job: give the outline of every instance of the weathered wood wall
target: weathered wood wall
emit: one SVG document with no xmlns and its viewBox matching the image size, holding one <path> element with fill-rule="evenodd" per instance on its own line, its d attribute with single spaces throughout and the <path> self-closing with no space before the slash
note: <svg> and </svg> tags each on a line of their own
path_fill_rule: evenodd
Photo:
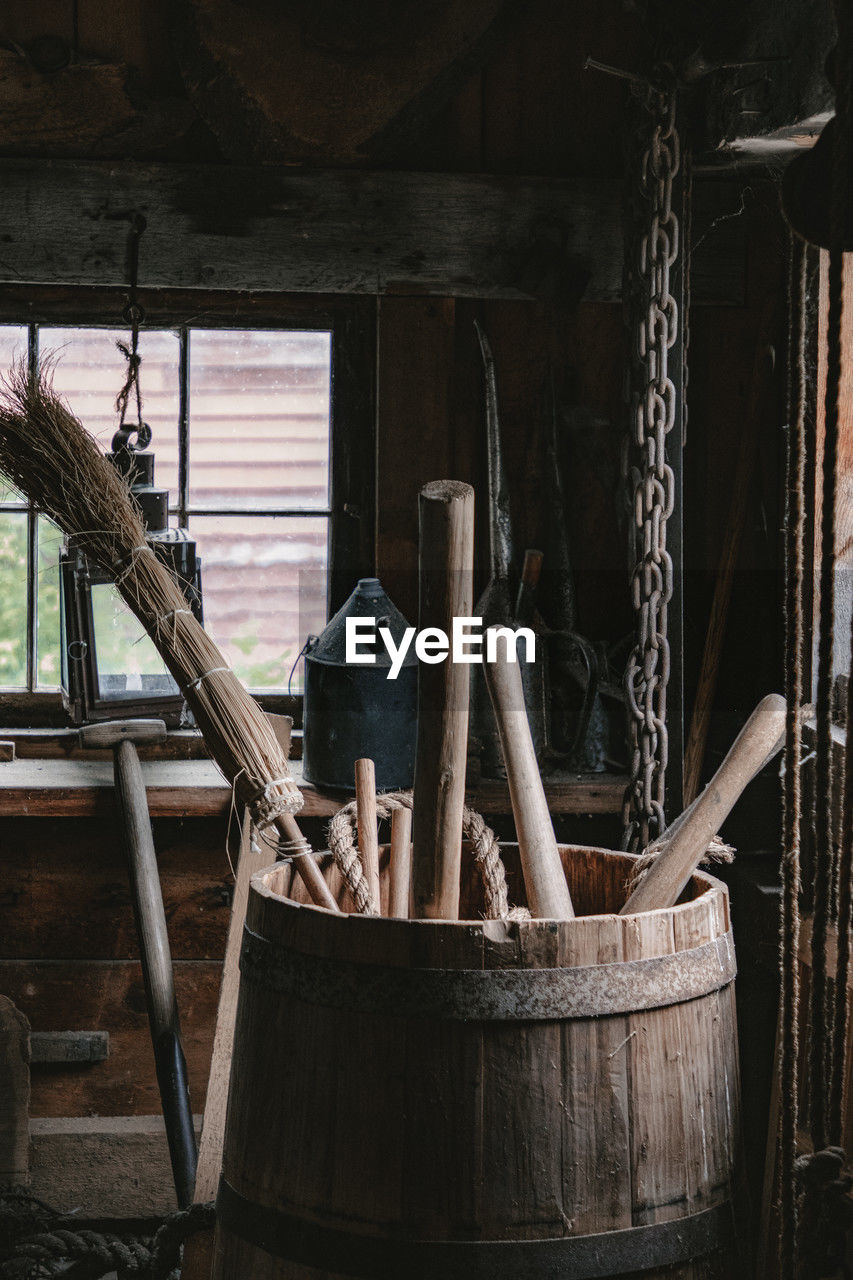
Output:
<svg viewBox="0 0 853 1280">
<path fill-rule="evenodd" d="M 549 376 L 552 370 L 566 430 L 572 540 L 581 626 L 590 636 L 616 638 L 630 627 L 623 531 L 617 519 L 619 460 L 625 417 L 622 402 L 623 331 L 620 304 L 584 301 L 567 313 L 541 302 L 491 301 L 385 294 L 378 307 L 378 418 L 377 569 L 392 597 L 410 618 L 415 617 L 417 491 L 425 481 L 451 475 L 485 491 L 482 376 L 472 324 L 476 316 L 489 332 L 497 363 L 506 455 L 519 548 L 543 540 L 543 439 L 550 412 Z M 112 1058 L 94 1067 L 38 1071 L 33 1082 L 33 1113 L 40 1115 L 148 1113 L 159 1110 L 122 856 L 116 830 L 89 821 L 3 820 L 5 914 L 0 984 L 40 1030 L 105 1028 L 112 1037 Z M 688 688 L 698 660 L 727 507 L 733 450 L 743 429 L 761 429 L 762 451 L 730 626 L 718 706 L 742 720 L 759 694 L 778 684 L 778 657 L 768 619 L 776 616 L 779 449 L 773 405 L 767 405 L 759 425 L 743 421 L 758 321 L 768 289 L 782 290 L 784 240 L 772 186 L 759 183 L 731 194 L 729 218 L 696 226 L 697 253 L 711 263 L 722 247 L 743 266 L 742 302 L 695 309 L 692 325 L 689 437 L 686 457 L 687 639 Z M 582 68 L 588 54 L 619 66 L 635 67 L 644 55 L 642 33 L 618 1 L 532 0 L 518 7 L 512 34 L 458 90 L 405 152 L 387 158 L 388 168 L 610 178 L 620 175 L 625 83 Z M 49 0 L 37 5 L 11 0 L 0 17 L 0 38 L 25 46 L 36 36 L 59 35 L 84 56 L 131 69 L 137 104 L 129 100 L 124 71 L 108 77 L 117 120 L 100 119 L 82 153 L 91 156 L 218 161 L 222 153 L 209 128 L 188 106 L 168 34 L 166 1 Z M 158 821 L 157 834 L 195 1110 L 203 1101 L 227 912 L 225 890 L 228 874 L 220 823 L 189 819 L 184 825 Z M 55 114 L 31 153 L 63 157 L 80 154 L 79 134 L 62 130 L 65 88 L 25 66 L 41 121 L 46 93 Z M 21 68 L 3 54 L 0 93 L 20 95 Z M 27 154 L 27 149 L 5 136 L 0 122 L 0 154 Z M 486 533 L 481 500 L 478 536 L 481 584 Z M 594 839 L 616 841 L 615 818 Z"/>
</svg>

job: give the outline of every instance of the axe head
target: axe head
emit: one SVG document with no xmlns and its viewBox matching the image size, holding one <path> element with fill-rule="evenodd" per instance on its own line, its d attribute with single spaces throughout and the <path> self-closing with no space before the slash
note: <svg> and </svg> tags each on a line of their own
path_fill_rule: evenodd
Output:
<svg viewBox="0 0 853 1280">
<path fill-rule="evenodd" d="M 112 748 L 122 741 L 127 740 L 137 744 L 151 744 L 164 741 L 167 735 L 165 723 L 159 719 L 128 719 L 96 723 L 84 726 L 79 731 L 80 745 L 87 748 Z"/>
</svg>

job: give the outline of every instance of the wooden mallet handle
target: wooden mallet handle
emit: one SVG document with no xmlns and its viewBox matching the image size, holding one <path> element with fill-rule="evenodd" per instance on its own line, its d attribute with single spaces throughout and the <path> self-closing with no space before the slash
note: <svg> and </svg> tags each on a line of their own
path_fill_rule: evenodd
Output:
<svg viewBox="0 0 853 1280">
<path fill-rule="evenodd" d="M 519 661 L 508 661 L 507 641 L 496 636 L 496 662 L 484 662 L 484 673 L 499 732 L 507 776 L 529 908 L 534 917 L 561 920 L 574 918 L 574 911 L 559 853 L 535 754 L 524 698 Z"/>
<path fill-rule="evenodd" d="M 746 723 L 713 778 L 677 825 L 669 842 L 646 873 L 621 910 L 622 915 L 674 906 L 693 872 L 733 807 L 748 784 L 782 746 L 785 732 L 786 706 L 784 698 L 776 693 L 763 698 Z"/>
<path fill-rule="evenodd" d="M 449 656 L 436 663 L 419 662 L 418 687 L 418 721 L 413 810 L 413 876 L 415 917 L 456 920 L 459 912 L 462 829 L 467 749 L 470 666 L 451 662 Z M 456 481 L 435 481 L 423 487 L 419 496 L 419 628 L 439 628 L 451 637 L 454 617 L 472 616 L 473 599 L 474 491 L 469 485 Z"/>
<path fill-rule="evenodd" d="M 368 757 L 355 760 L 355 775 L 358 847 L 368 886 L 372 914 L 381 914 L 381 909 L 376 794 L 374 761 Z"/>
<path fill-rule="evenodd" d="M 389 918 L 407 919 L 409 915 L 409 903 L 411 884 L 411 845 L 412 811 L 406 808 L 397 808 L 392 811 L 389 870 Z"/>
</svg>

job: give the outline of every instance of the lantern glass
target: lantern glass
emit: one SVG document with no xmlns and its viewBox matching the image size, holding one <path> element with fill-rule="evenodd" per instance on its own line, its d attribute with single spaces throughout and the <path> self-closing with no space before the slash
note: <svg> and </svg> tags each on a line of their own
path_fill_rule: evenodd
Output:
<svg viewBox="0 0 853 1280">
<path fill-rule="evenodd" d="M 135 700 L 148 695 L 178 697 L 179 689 L 145 629 L 128 607 L 112 583 L 93 583 L 91 593 L 95 651 L 95 668 L 97 672 L 99 698 L 106 700 Z"/>
<path fill-rule="evenodd" d="M 61 651 L 61 685 L 64 704 L 74 724 L 115 718 L 155 716 L 173 728 L 191 721 L 183 696 L 145 630 L 122 599 L 110 575 L 88 560 L 79 548 L 66 544 L 60 557 Z M 166 529 L 149 536 L 149 544 L 182 583 L 189 608 L 202 623 L 200 560 L 185 530 Z"/>
</svg>

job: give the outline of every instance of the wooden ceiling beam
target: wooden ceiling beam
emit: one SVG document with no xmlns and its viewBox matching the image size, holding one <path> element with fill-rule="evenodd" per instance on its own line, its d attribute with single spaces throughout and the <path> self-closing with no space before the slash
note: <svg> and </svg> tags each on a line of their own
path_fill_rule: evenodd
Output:
<svg viewBox="0 0 853 1280">
<path fill-rule="evenodd" d="M 578 300 L 617 301 L 622 285 L 622 185 L 617 180 L 520 178 L 506 176 L 219 166 L 17 160 L 0 160 L 0 188 L 5 198 L 0 249 L 0 283 L 98 287 L 121 286 L 127 282 L 127 233 L 131 212 L 143 213 L 147 221 L 139 258 L 139 287 L 325 294 L 425 294 L 480 298 L 535 298 L 570 305 Z M 695 296 L 700 300 L 737 303 L 742 292 L 742 261 L 738 248 L 727 254 L 718 244 L 707 272 L 696 262 Z M 699 203 L 729 205 L 732 195 L 710 185 Z"/>
</svg>

